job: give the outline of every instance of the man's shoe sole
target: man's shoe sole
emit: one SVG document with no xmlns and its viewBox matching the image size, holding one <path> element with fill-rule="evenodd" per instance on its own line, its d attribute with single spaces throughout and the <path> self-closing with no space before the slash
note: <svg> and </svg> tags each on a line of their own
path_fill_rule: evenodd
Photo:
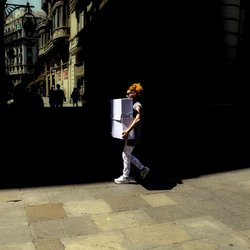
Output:
<svg viewBox="0 0 250 250">
<path fill-rule="evenodd" d="M 114 180 L 115 183 L 118 184 L 129 184 L 129 181 L 122 182 Z"/>
</svg>

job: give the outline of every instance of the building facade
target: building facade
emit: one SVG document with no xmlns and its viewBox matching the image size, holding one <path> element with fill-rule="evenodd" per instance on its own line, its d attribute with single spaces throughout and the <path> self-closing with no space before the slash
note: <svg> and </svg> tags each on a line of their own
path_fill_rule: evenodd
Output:
<svg viewBox="0 0 250 250">
<path fill-rule="evenodd" d="M 23 27 L 23 16 L 25 15 L 25 11 L 20 10 L 16 10 L 7 18 L 4 29 L 5 51 L 5 59 L 6 71 L 8 78 L 10 82 L 13 87 L 21 83 L 27 85 L 35 79 L 37 74 L 36 70 L 36 66 L 38 55 L 38 36 L 36 30 L 29 36 L 26 33 Z M 37 16 L 35 13 L 34 18 L 36 19 L 36 23 L 39 23 L 42 17 L 42 13 L 37 13 Z"/>
<path fill-rule="evenodd" d="M 80 86 L 85 87 L 85 81 L 84 77 L 85 73 L 84 58 L 82 46 L 79 45 L 79 34 L 84 30 L 94 17 L 95 14 L 99 12 L 107 0 L 90 1 L 70 0 L 65 1 L 59 0 L 43 0 L 41 5 L 46 14 L 46 16 L 38 27 L 39 43 L 39 61 L 42 66 L 43 70 L 42 74 L 45 76 L 46 82 L 46 93 L 48 96 L 49 89 L 59 83 L 64 90 L 66 98 L 70 100 L 70 95 L 74 87 L 80 88 Z"/>
</svg>

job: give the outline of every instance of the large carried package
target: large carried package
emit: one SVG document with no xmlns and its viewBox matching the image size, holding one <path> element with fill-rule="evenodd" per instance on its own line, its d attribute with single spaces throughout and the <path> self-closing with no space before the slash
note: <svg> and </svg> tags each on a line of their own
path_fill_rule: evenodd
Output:
<svg viewBox="0 0 250 250">
<path fill-rule="evenodd" d="M 124 139 L 122 137 L 122 132 L 128 128 L 132 122 L 133 120 L 133 99 L 131 98 L 121 98 L 119 99 L 112 99 L 111 102 L 111 111 L 112 133 L 112 137 L 120 139 Z M 134 130 L 131 130 L 129 134 L 128 139 L 134 139 Z"/>
</svg>

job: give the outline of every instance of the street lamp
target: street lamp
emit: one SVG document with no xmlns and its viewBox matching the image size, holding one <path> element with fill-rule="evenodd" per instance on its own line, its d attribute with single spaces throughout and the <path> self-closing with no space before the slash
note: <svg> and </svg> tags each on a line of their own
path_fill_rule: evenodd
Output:
<svg viewBox="0 0 250 250">
<path fill-rule="evenodd" d="M 0 109 L 6 108 L 7 104 L 7 94 L 9 86 L 9 84 L 6 72 L 5 57 L 5 51 L 4 30 L 5 22 L 8 16 L 14 11 L 21 8 L 25 8 L 25 13 L 22 20 L 22 23 L 26 36 L 31 37 L 36 27 L 36 20 L 32 13 L 31 9 L 35 6 L 31 6 L 27 1 L 26 5 L 15 4 L 11 4 L 5 3 L 8 1 L 6 0 L 0 0 L 0 80 L 1 78 L 0 85 Z"/>
</svg>

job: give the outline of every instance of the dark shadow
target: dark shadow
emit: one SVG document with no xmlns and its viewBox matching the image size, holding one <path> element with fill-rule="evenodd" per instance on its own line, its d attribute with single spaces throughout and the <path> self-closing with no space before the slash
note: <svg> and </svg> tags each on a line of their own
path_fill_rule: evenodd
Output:
<svg viewBox="0 0 250 250">
<path fill-rule="evenodd" d="M 164 175 L 161 171 L 157 171 L 155 168 L 151 169 L 147 176 L 144 180 L 139 180 L 141 179 L 137 178 L 136 179 L 138 182 L 140 184 L 145 188 L 148 190 L 170 190 L 179 184 L 182 184 L 182 180 L 178 177 L 165 174 Z"/>
<path fill-rule="evenodd" d="M 2 137 L 1 157 L 3 173 L 0 183 L 0 187 L 17 187 L 110 181 L 120 175 L 122 168 L 121 154 L 122 150 L 122 142 L 111 138 L 110 121 L 110 99 L 121 97 L 131 81 L 141 81 L 144 87 L 144 115 L 145 119 L 143 148 L 140 152 L 141 160 L 152 169 L 147 178 L 140 182 L 146 189 L 170 189 L 186 178 L 195 178 L 201 175 L 249 167 L 249 108 L 245 109 L 240 106 L 208 106 L 208 102 L 219 101 L 242 101 L 240 91 L 250 83 L 246 77 L 245 85 L 241 85 L 238 80 L 232 81 L 224 77 L 220 58 L 221 54 L 221 7 L 218 1 L 213 1 L 209 5 L 179 1 L 168 3 L 168 15 L 163 7 L 163 2 L 158 1 L 154 4 L 142 0 L 122 2 L 111 0 L 87 30 L 79 34 L 79 45 L 84 48 L 86 95 L 86 104 L 84 108 L 68 108 L 56 109 L 47 108 L 39 114 L 21 110 L 12 110 L 2 114 L 1 121 Z"/>
<path fill-rule="evenodd" d="M 1 158 L 4 173 L 1 177 L 0 187 L 3 188 L 69 184 L 112 181 L 120 175 L 122 170 L 122 161 L 121 154 L 123 146 L 123 140 L 111 138 L 110 117 L 106 112 L 96 117 L 86 109 L 69 107 L 56 110 L 49 108 L 35 114 L 29 111 L 14 111 L 3 114 L 4 119 L 2 140 Z M 190 126 L 173 126 L 145 121 L 143 133 L 143 144 L 135 152 L 146 166 L 150 167 L 151 170 L 145 180 L 140 181 L 136 169 L 132 167 L 131 173 L 139 183 L 149 190 L 164 189 L 171 189 L 184 180 L 190 178 L 196 178 L 202 175 L 234 170 L 249 167 L 249 150 L 248 143 L 250 136 L 248 129 L 249 125 L 246 114 L 238 111 L 218 109 L 206 112 L 207 118 L 203 123 L 199 123 L 199 129 L 191 122 Z M 176 124 L 183 124 L 182 118 Z"/>
</svg>

